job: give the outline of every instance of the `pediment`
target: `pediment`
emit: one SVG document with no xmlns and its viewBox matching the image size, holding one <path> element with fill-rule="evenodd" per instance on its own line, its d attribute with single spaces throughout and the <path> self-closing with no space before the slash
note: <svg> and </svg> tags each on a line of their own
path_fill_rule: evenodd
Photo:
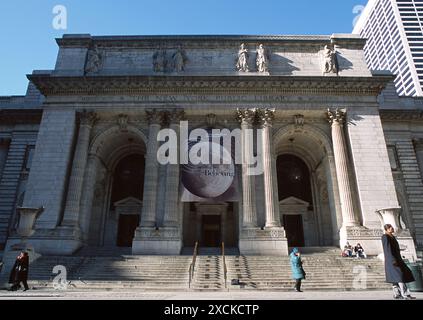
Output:
<svg viewBox="0 0 423 320">
<path fill-rule="evenodd" d="M 129 206 L 140 206 L 142 205 L 142 201 L 136 198 L 132 197 L 128 197 L 114 203 L 114 206 L 118 207 Z"/>
<path fill-rule="evenodd" d="M 280 201 L 279 203 L 280 205 L 291 206 L 309 206 L 309 203 L 305 201 L 295 197 L 291 196 L 291 197 L 286 198 Z"/>
</svg>

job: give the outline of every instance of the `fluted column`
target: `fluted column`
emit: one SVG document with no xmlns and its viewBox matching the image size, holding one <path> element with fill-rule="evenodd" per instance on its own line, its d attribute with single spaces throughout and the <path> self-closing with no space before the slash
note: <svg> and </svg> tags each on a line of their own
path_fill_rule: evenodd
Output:
<svg viewBox="0 0 423 320">
<path fill-rule="evenodd" d="M 65 209 L 64 217 L 62 225 L 65 226 L 79 226 L 80 207 L 84 176 L 87 162 L 91 130 L 97 118 L 95 113 L 91 112 L 83 112 L 79 114 L 80 120 L 79 132 L 75 151 L 72 165 L 72 169 L 69 184 Z"/>
<path fill-rule="evenodd" d="M 164 226 L 172 227 L 176 227 L 179 225 L 178 216 L 178 202 L 180 175 L 179 164 L 172 164 L 168 163 L 166 170 L 166 181 L 164 219 Z M 180 122 L 184 117 L 184 111 L 176 109 L 168 113 L 168 117 L 170 122 L 169 128 L 175 132 L 178 137 L 180 133 Z M 179 152 L 178 145 L 170 147 L 176 149 L 177 159 L 179 159 Z"/>
<path fill-rule="evenodd" d="M 337 109 L 334 111 L 328 110 L 328 118 L 331 125 L 332 137 L 335 159 L 335 164 L 339 190 L 341 203 L 341 207 L 343 222 L 343 227 L 350 226 L 358 226 L 359 224 L 355 215 L 352 197 L 352 190 L 349 178 L 348 169 L 349 168 L 347 147 L 343 130 L 343 126 L 345 119 L 345 113 Z"/>
<path fill-rule="evenodd" d="M 255 177 L 252 173 L 251 166 L 248 161 L 253 155 L 254 148 L 253 141 L 254 137 L 253 130 L 253 124 L 256 113 L 256 109 L 238 109 L 237 112 L 238 119 L 241 123 L 242 137 L 242 186 L 243 201 L 242 203 L 243 213 L 243 228 L 253 228 L 257 226 L 256 202 L 255 195 Z"/>
<path fill-rule="evenodd" d="M 95 188 L 97 177 L 97 173 L 99 168 L 101 164 L 98 156 L 94 154 L 89 154 L 88 157 L 86 172 L 85 181 L 83 185 L 83 189 L 81 203 L 81 228 L 85 238 L 88 238 L 89 226 L 91 218 L 91 215 L 94 198 Z"/>
<path fill-rule="evenodd" d="M 273 123 L 275 110 L 266 108 L 264 109 L 259 109 L 258 113 L 262 131 L 262 158 L 263 164 L 264 184 L 265 206 L 266 221 L 265 226 L 268 227 L 281 227 L 279 213 L 276 209 L 275 204 L 275 192 L 274 188 L 275 182 L 272 168 L 273 160 L 273 149 L 272 126 Z"/>
<path fill-rule="evenodd" d="M 157 158 L 157 153 L 159 145 L 157 137 L 160 130 L 163 117 L 163 113 L 156 110 L 147 110 L 146 113 L 149 124 L 149 132 L 146 157 L 143 202 L 143 206 L 141 220 L 141 227 L 152 227 L 156 225 L 157 192 L 159 171 L 159 164 Z"/>
</svg>

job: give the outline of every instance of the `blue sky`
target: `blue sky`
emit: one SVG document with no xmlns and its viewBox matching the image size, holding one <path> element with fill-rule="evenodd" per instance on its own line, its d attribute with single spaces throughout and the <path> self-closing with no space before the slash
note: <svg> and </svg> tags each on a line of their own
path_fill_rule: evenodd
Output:
<svg viewBox="0 0 423 320">
<path fill-rule="evenodd" d="M 0 34 L 2 45 L 0 51 L 0 95 L 21 95 L 25 93 L 27 84 L 26 75 L 36 69 L 53 69 L 57 53 L 55 39 L 66 33 L 89 33 L 93 35 L 143 35 L 166 34 L 315 34 L 351 33 L 354 18 L 358 15 L 352 11 L 355 6 L 365 5 L 367 0 L 249 0 L 119 0 L 4 0 L 0 0 Z M 67 11 L 67 30 L 57 30 L 53 26 L 53 8 L 58 5 L 63 5 Z"/>
</svg>

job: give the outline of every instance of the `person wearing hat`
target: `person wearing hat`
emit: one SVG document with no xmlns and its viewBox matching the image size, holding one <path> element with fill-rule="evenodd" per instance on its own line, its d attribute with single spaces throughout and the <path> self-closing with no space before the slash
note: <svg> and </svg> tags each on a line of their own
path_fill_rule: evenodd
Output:
<svg viewBox="0 0 423 320">
<path fill-rule="evenodd" d="M 305 278 L 306 274 L 303 268 L 302 264 L 301 255 L 298 249 L 294 248 L 291 253 L 290 256 L 290 260 L 292 272 L 292 276 L 295 281 L 296 279 L 296 283 L 294 288 L 296 292 L 302 292 L 301 289 L 301 281 Z"/>
<path fill-rule="evenodd" d="M 393 226 L 387 223 L 384 227 L 385 233 L 382 237 L 382 241 L 384 254 L 385 266 L 386 282 L 393 284 L 394 299 L 413 299 L 407 287 L 406 283 L 413 282 L 415 281 L 414 276 L 401 257 L 400 247 L 398 242 L 394 235 L 395 231 Z"/>
</svg>

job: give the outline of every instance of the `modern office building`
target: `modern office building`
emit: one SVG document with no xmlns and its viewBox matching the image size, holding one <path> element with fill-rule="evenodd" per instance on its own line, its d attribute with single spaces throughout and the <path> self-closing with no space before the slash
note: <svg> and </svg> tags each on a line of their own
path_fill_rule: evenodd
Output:
<svg viewBox="0 0 423 320">
<path fill-rule="evenodd" d="M 421 0 L 369 0 L 367 5 L 356 24 L 353 33 L 359 34 L 368 40 L 364 49 L 366 61 L 371 70 L 389 70 L 397 76 L 395 83 L 399 96 L 423 96 L 423 1 Z"/>
</svg>

